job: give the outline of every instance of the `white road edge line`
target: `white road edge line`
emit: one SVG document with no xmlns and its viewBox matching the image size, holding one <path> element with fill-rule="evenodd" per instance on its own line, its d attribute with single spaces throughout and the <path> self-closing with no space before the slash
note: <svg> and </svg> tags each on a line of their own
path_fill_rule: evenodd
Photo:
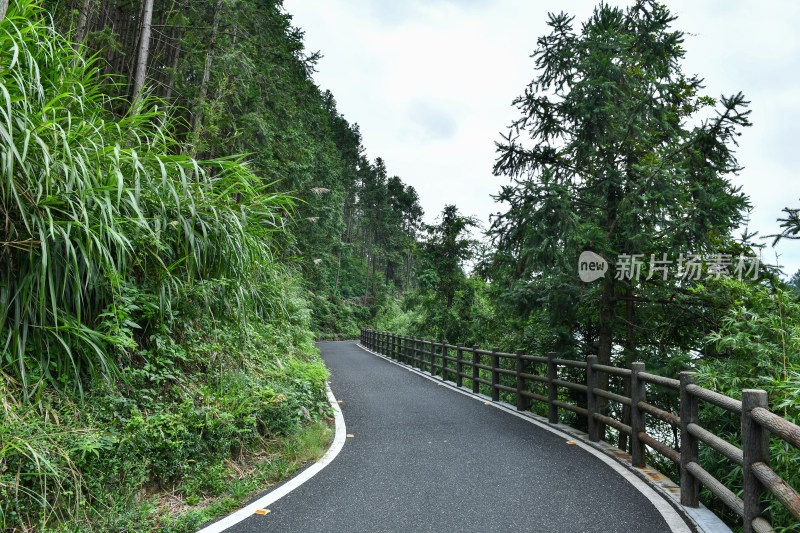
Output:
<svg viewBox="0 0 800 533">
<path fill-rule="evenodd" d="M 566 440 L 575 442 L 576 445 L 599 459 L 609 466 L 644 495 L 654 506 L 661 515 L 673 533 L 692 533 L 692 529 L 687 525 L 685 521 L 673 507 L 659 494 L 642 480 L 617 462 L 594 448 L 557 429 L 526 416 L 495 402 L 490 402 L 489 405 L 529 422 Z M 374 352 L 357 343 L 356 346 L 369 353 L 396 365 L 409 370 L 420 376 L 473 399 L 486 403 L 484 399 L 447 383 Z"/>
<path fill-rule="evenodd" d="M 335 434 L 331 446 L 322 458 L 314 464 L 308 467 L 299 474 L 245 507 L 198 531 L 197 533 L 219 533 L 254 515 L 256 510 L 265 508 L 297 488 L 310 479 L 334 460 L 342 449 L 346 441 L 346 428 L 341 409 L 328 384 L 326 382 L 326 393 L 334 412 L 335 426 Z"/>
</svg>

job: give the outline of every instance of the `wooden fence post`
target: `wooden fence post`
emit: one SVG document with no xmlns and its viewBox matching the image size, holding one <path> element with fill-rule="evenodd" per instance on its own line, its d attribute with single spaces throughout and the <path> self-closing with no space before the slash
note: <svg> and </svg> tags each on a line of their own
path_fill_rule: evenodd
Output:
<svg viewBox="0 0 800 533">
<path fill-rule="evenodd" d="M 463 347 L 462 343 L 457 343 L 456 360 L 456 384 L 458 388 L 462 387 L 463 381 L 462 375 L 463 371 L 463 367 L 462 360 L 463 353 L 462 349 Z"/>
<path fill-rule="evenodd" d="M 492 371 L 492 379 L 491 377 L 492 384 L 492 388 L 491 395 L 492 401 L 499 401 L 499 374 L 498 370 L 499 366 L 499 357 L 497 354 L 499 349 L 495 347 L 492 351 L 491 361 Z"/>
<path fill-rule="evenodd" d="M 558 377 L 557 367 L 554 361 L 556 353 L 554 352 L 548 352 L 547 356 L 548 378 L 548 419 L 550 423 L 558 423 L 558 409 L 554 402 L 557 400 L 557 387 L 554 381 Z"/>
<path fill-rule="evenodd" d="M 743 533 L 752 533 L 754 529 L 752 523 L 755 518 L 763 515 L 764 507 L 760 501 L 761 494 L 765 491 L 765 488 L 752 471 L 751 464 L 758 462 L 769 463 L 769 432 L 762 427 L 759 423 L 752 419 L 751 412 L 754 407 L 768 408 L 767 391 L 752 389 L 744 389 L 742 393 L 742 412 L 741 416 L 743 463 L 743 493 L 742 497 L 744 504 Z"/>
<path fill-rule="evenodd" d="M 448 375 L 447 356 L 448 352 L 447 347 L 447 340 L 443 338 L 442 343 L 442 380 L 446 382 Z"/>
<path fill-rule="evenodd" d="M 472 373 L 473 377 L 472 384 L 473 393 L 479 393 L 479 383 L 477 380 L 479 376 L 479 369 L 477 365 L 480 364 L 480 356 L 478 352 L 478 345 L 473 345 L 473 362 Z"/>
<path fill-rule="evenodd" d="M 435 348 L 435 344 L 434 346 L 435 340 L 431 338 L 430 343 L 430 351 L 429 356 L 430 354 L 429 371 L 430 375 L 433 376 L 434 374 Z"/>
<path fill-rule="evenodd" d="M 687 465 L 692 462 L 697 462 L 699 455 L 699 447 L 697 438 L 691 435 L 688 430 L 688 425 L 692 423 L 698 424 L 698 400 L 686 390 L 687 386 L 695 383 L 696 377 L 693 372 L 683 371 L 680 375 L 680 424 L 681 442 L 680 457 L 680 480 L 681 504 L 688 507 L 698 507 L 698 494 L 699 484 L 697 480 L 688 470 Z"/>
<path fill-rule="evenodd" d="M 642 468 L 645 466 L 645 450 L 644 445 L 639 437 L 639 433 L 645 431 L 645 417 L 638 404 L 646 400 L 646 383 L 639 378 L 639 373 L 645 371 L 645 364 L 640 362 L 633 362 L 631 365 L 631 415 L 631 444 L 632 466 Z"/>
<path fill-rule="evenodd" d="M 586 378 L 587 382 L 587 420 L 589 440 L 596 443 L 600 440 L 599 433 L 599 425 L 594 416 L 597 411 L 598 404 L 597 397 L 594 392 L 598 385 L 598 377 L 597 372 L 594 367 L 598 362 L 598 357 L 595 355 L 589 355 L 586 360 L 587 364 Z"/>
<path fill-rule="evenodd" d="M 517 411 L 527 411 L 527 398 L 522 393 L 524 389 L 525 381 L 522 375 L 524 372 L 524 361 L 522 358 L 524 351 L 520 349 L 516 351 L 516 407 Z"/>
</svg>

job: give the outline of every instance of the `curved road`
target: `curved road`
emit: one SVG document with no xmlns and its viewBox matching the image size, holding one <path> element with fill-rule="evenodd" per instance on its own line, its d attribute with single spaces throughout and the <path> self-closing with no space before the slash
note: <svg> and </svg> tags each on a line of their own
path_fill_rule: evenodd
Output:
<svg viewBox="0 0 800 533">
<path fill-rule="evenodd" d="M 605 463 L 581 448 L 514 415 L 495 409 L 362 350 L 353 342 L 319 343 L 322 355 L 331 372 L 331 389 L 341 404 L 348 434 L 353 435 L 333 462 L 306 483 L 269 506 L 270 514 L 252 516 L 226 531 L 233 533 L 280 532 L 522 532 L 670 532 L 670 528 L 650 501 Z"/>
</svg>

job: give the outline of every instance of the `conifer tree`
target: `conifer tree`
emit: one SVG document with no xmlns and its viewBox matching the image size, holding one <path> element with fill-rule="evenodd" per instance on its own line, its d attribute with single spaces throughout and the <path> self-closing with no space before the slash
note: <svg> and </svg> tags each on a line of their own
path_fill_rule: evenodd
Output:
<svg viewBox="0 0 800 533">
<path fill-rule="evenodd" d="M 438 224 L 426 225 L 427 238 L 423 244 L 423 256 L 424 270 L 420 275 L 427 290 L 424 306 L 428 316 L 430 331 L 450 339 L 458 339 L 462 332 L 458 326 L 460 321 L 453 308 L 453 304 L 457 294 L 467 287 L 467 278 L 464 268 L 464 263 L 472 258 L 477 242 L 469 234 L 471 228 L 479 227 L 476 217 L 462 215 L 455 205 L 446 205 L 438 219 Z"/>
<path fill-rule="evenodd" d="M 495 218 L 490 232 L 497 247 L 494 273 L 514 289 L 533 284 L 541 290 L 554 325 L 563 326 L 562 351 L 596 352 L 601 363 L 609 364 L 616 345 L 633 359 L 634 338 L 645 341 L 657 318 L 669 318 L 666 310 L 652 307 L 669 303 L 677 305 L 691 297 L 684 281 L 663 278 L 661 271 L 646 280 L 649 259 L 686 255 L 741 251 L 729 236 L 742 221 L 749 200 L 728 179 L 740 169 L 733 150 L 741 128 L 749 125 L 747 103 L 741 93 L 716 100 L 702 94 L 702 79 L 682 73 L 684 34 L 670 27 L 676 18 L 658 1 L 640 0 L 627 10 L 600 4 L 588 21 L 575 30 L 573 18 L 564 13 L 549 15 L 550 34 L 540 38 L 534 55 L 537 75 L 515 102 L 522 116 L 512 123 L 508 136 L 497 145 L 498 156 L 493 172 L 512 178 L 495 198 L 510 208 Z M 578 256 L 584 249 L 598 253 L 611 264 L 601 281 L 582 283 L 577 274 Z M 617 257 L 641 254 L 644 264 L 640 280 L 614 271 Z M 679 326 L 664 319 L 658 341 L 681 345 Z M 588 343 L 576 350 L 575 331 L 589 331 Z M 694 327 L 690 315 L 680 315 L 689 327 Z"/>
</svg>

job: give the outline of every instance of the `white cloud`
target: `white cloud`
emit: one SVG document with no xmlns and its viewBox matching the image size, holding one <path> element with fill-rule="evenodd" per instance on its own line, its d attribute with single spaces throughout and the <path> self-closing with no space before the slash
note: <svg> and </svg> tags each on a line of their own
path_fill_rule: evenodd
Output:
<svg viewBox="0 0 800 533">
<path fill-rule="evenodd" d="M 438 106 L 434 105 L 422 100 L 417 100 L 411 106 L 408 113 L 410 120 L 419 127 L 412 130 L 415 139 L 421 139 L 427 141 L 447 140 L 452 138 L 455 134 L 457 130 L 457 124 L 455 119 L 449 112 L 445 111 Z"/>
<path fill-rule="evenodd" d="M 587 19 L 598 1 L 566 0 L 548 6 L 526 0 L 413 0 L 402 2 L 377 0 L 285 0 L 286 10 L 295 16 L 294 23 L 306 30 L 307 48 L 324 53 L 315 78 L 321 87 L 332 91 L 344 116 L 360 125 L 369 157 L 384 157 L 390 174 L 399 176 L 418 190 L 427 218 L 431 222 L 447 203 L 457 204 L 463 213 L 478 216 L 485 222 L 499 208 L 490 198 L 507 179 L 491 176 L 495 143 L 517 113 L 510 103 L 534 76 L 533 60 L 529 58 L 538 37 L 547 33 L 546 11 L 564 11 L 576 16 L 576 25 Z M 678 17 L 674 27 L 686 32 L 684 71 L 705 78 L 708 95 L 716 96 L 743 91 L 751 102 L 753 127 L 744 132 L 737 155 L 745 170 L 735 179 L 754 204 L 751 227 L 763 235 L 779 232 L 776 220 L 784 206 L 800 207 L 800 187 L 795 176 L 800 165 L 795 130 L 800 120 L 800 46 L 800 4 L 787 0 L 752 2 L 674 0 L 667 3 Z M 800 242 L 785 241 L 776 247 L 789 275 L 800 268 Z M 764 257 L 773 261 L 771 248 Z M 624 6 L 627 2 L 608 2 Z"/>
</svg>

